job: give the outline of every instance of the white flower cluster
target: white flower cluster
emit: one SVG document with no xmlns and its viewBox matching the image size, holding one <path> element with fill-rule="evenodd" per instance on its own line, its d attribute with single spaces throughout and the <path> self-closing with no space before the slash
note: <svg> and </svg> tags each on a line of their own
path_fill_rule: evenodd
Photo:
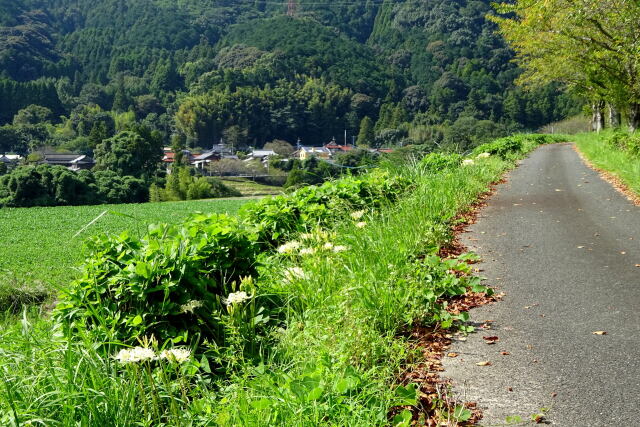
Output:
<svg viewBox="0 0 640 427">
<path fill-rule="evenodd" d="M 350 215 L 354 220 L 358 220 L 362 218 L 364 216 L 365 212 L 364 210 L 358 210 L 360 211 L 355 211 L 350 214 Z"/>
<path fill-rule="evenodd" d="M 155 352 L 152 349 L 144 347 L 135 347 L 130 349 L 124 349 L 120 350 L 116 356 L 114 356 L 115 359 L 124 364 L 129 363 L 136 363 L 144 361 L 148 361 L 157 359 Z"/>
<path fill-rule="evenodd" d="M 320 229 L 318 229 L 311 233 L 304 233 L 299 236 L 300 241 L 290 241 L 280 246 L 277 251 L 281 254 L 305 256 L 313 255 L 321 251 L 326 251 L 341 252 L 347 250 L 348 248 L 344 246 L 336 246 L 329 241 L 334 235 Z M 366 212 L 364 211 L 353 212 L 352 216 L 359 218 Z"/>
<path fill-rule="evenodd" d="M 475 163 L 473 159 L 466 159 L 462 161 L 462 166 L 471 166 Z"/>
<path fill-rule="evenodd" d="M 291 267 L 284 272 L 284 276 L 286 281 L 291 282 L 298 279 L 306 279 L 307 277 L 306 273 L 299 267 Z"/>
<path fill-rule="evenodd" d="M 338 245 L 334 245 L 330 242 L 328 242 L 324 244 L 323 249 L 327 250 L 328 251 L 332 251 L 336 253 L 341 252 L 342 252 L 348 249 L 346 246 Z"/>
<path fill-rule="evenodd" d="M 181 312 L 184 313 L 193 313 L 195 309 L 199 308 L 203 306 L 202 301 L 194 300 L 190 300 L 188 303 L 181 305 Z"/>
<path fill-rule="evenodd" d="M 185 362 L 189 360 L 191 355 L 191 351 L 187 349 L 179 348 L 175 348 L 173 349 L 165 350 L 160 353 L 160 358 L 174 362 L 181 363 Z"/>
<path fill-rule="evenodd" d="M 491 154 L 487 152 L 484 152 L 480 154 L 476 157 L 479 159 L 488 158 L 492 155 Z"/>
<path fill-rule="evenodd" d="M 301 246 L 300 242 L 294 241 L 293 241 L 285 243 L 278 248 L 278 253 L 283 254 L 287 254 L 291 253 L 295 251 Z"/>
<path fill-rule="evenodd" d="M 241 304 L 243 303 L 251 298 L 247 293 L 243 291 L 239 291 L 239 292 L 232 293 L 228 295 L 226 299 L 222 301 L 228 306 Z"/>
<path fill-rule="evenodd" d="M 367 224 L 366 222 L 362 221 L 357 223 L 356 222 L 356 227 L 359 228 L 364 228 Z"/>
<path fill-rule="evenodd" d="M 158 357 L 152 348 L 142 347 L 136 347 L 129 349 L 121 349 L 114 358 L 123 364 L 157 360 L 158 358 L 180 363 L 188 361 L 191 355 L 191 351 L 187 349 L 177 348 L 162 351 Z"/>
</svg>

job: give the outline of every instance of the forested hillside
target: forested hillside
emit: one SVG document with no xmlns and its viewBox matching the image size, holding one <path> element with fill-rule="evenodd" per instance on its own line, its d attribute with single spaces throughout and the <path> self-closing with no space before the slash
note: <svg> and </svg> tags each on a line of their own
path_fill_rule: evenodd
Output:
<svg viewBox="0 0 640 427">
<path fill-rule="evenodd" d="M 388 145 L 401 143 L 476 145 L 491 137 L 521 129 L 532 129 L 578 111 L 580 103 L 549 85 L 526 93 L 514 86 L 514 79 L 521 73 L 511 61 L 513 55 L 486 15 L 492 13 L 489 1 L 444 0 L 404 1 L 355 0 L 338 2 L 326 0 L 301 1 L 288 17 L 286 2 L 213 0 L 0 0 L 0 125 L 0 151 L 24 152 L 45 145 L 89 153 L 103 139 L 140 125 L 159 132 L 168 144 L 172 135 L 184 135 L 191 146 L 207 147 L 223 138 L 237 146 L 260 146 L 276 138 L 295 143 L 298 138 L 305 144 L 318 144 L 343 135 L 356 136 L 366 116 L 375 124 L 375 136 L 368 145 Z M 26 121 L 14 119 L 19 111 L 34 104 L 47 108 Z"/>
</svg>

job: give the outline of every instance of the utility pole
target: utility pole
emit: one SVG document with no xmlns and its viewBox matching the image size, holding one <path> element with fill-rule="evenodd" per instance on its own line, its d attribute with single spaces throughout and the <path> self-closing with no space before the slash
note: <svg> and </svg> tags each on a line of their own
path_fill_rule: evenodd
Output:
<svg viewBox="0 0 640 427">
<path fill-rule="evenodd" d="M 297 1 L 295 0 L 289 0 L 288 2 L 288 6 L 287 15 L 291 17 L 295 17 L 297 12 L 297 6 L 298 8 Z"/>
</svg>

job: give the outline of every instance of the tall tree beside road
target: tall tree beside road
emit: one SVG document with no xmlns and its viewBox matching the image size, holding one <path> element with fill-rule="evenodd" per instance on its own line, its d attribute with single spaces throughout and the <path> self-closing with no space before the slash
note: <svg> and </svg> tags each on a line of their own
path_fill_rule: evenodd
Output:
<svg viewBox="0 0 640 427">
<path fill-rule="evenodd" d="M 633 0 L 550 0 L 542 2 L 534 0 L 519 0 L 514 3 L 502 3 L 496 8 L 504 16 L 490 18 L 499 24 L 500 31 L 517 54 L 516 60 L 526 70 L 518 80 L 523 84 L 537 86 L 555 81 L 564 83 L 590 99 L 594 110 L 594 118 L 598 130 L 604 118 L 604 102 L 608 103 L 614 107 L 626 111 L 630 130 L 635 131 L 640 125 L 640 80 L 639 76 L 640 56 L 640 2 Z"/>
</svg>

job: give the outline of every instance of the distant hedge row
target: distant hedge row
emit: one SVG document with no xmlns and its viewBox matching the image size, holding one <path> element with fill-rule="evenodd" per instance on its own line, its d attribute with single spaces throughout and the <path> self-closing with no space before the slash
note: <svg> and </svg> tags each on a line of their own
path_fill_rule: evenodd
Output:
<svg viewBox="0 0 640 427">
<path fill-rule="evenodd" d="M 123 176 L 111 171 L 93 171 L 84 170 L 77 172 L 71 171 L 62 166 L 38 165 L 19 167 L 0 177 L 0 207 L 22 207 L 45 206 L 74 205 L 88 205 L 110 203 L 140 203 L 149 201 L 149 192 L 147 183 L 143 180 L 130 176 Z"/>
</svg>

